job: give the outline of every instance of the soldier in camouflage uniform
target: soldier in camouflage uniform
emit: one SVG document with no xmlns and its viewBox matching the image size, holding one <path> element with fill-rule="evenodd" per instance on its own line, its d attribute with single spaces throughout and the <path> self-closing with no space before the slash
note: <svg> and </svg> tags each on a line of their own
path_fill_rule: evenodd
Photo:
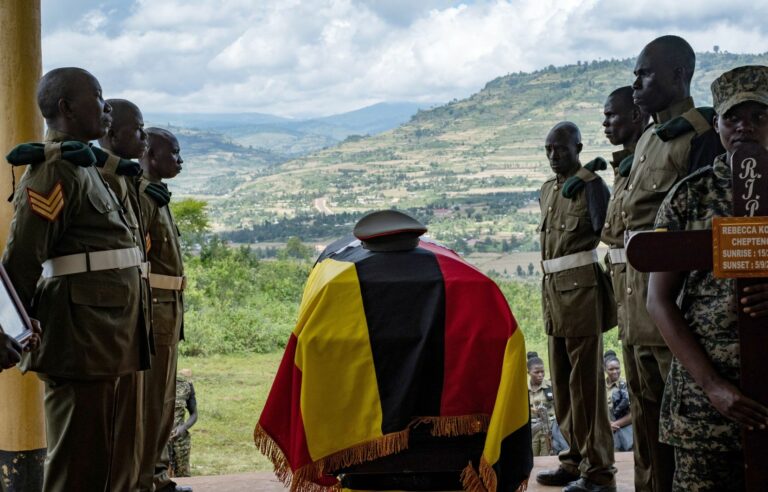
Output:
<svg viewBox="0 0 768 492">
<path fill-rule="evenodd" d="M 733 279 L 715 278 L 711 271 L 653 273 L 649 282 L 648 309 L 674 355 L 661 409 L 660 440 L 674 447 L 676 469 L 672 489 L 679 492 L 744 491 L 744 465 L 740 439 L 741 426 L 754 427 L 768 425 L 768 408 L 742 394 L 738 387 L 740 376 L 737 305 Z M 702 169 L 680 182 L 662 203 L 655 226 L 672 230 L 692 230 L 711 229 L 713 216 L 732 216 L 731 154 L 743 142 L 754 142 L 768 148 L 768 66 L 747 66 L 726 72 L 713 82 L 712 89 L 717 116 L 714 125 L 727 152 L 716 158 L 711 166 Z M 741 301 L 745 312 L 761 316 L 768 316 L 768 306 L 765 301 L 768 284 L 748 288 Z M 681 290 L 683 296 L 679 308 L 676 301 Z"/>
<path fill-rule="evenodd" d="M 172 476 L 179 477 L 191 477 L 190 468 L 191 437 L 188 431 L 196 422 L 198 417 L 195 392 L 191 378 L 191 369 L 182 369 L 177 376 L 176 383 L 176 396 L 174 414 L 174 426 L 168 446 Z M 187 411 L 190 417 L 185 419 Z"/>
<path fill-rule="evenodd" d="M 673 185 L 699 167 L 708 165 L 724 150 L 712 128 L 713 108 L 696 108 L 690 95 L 690 84 L 695 65 L 695 54 L 687 42 L 678 36 L 663 36 L 646 45 L 638 57 L 634 71 L 633 98 L 636 105 L 653 116 L 653 123 L 646 128 L 637 144 L 620 211 L 625 234 L 652 229 L 659 206 Z M 622 300 L 625 310 L 622 346 L 633 406 L 632 418 L 636 447 L 646 449 L 650 459 L 635 461 L 635 487 L 641 491 L 667 492 L 670 488 L 674 467 L 673 449 L 658 440 L 659 409 L 672 356 L 646 309 L 648 274 L 640 272 L 626 264 L 626 290 Z M 632 372 L 637 374 L 638 384 L 632 384 Z"/>
<path fill-rule="evenodd" d="M 559 454 L 560 467 L 540 472 L 536 478 L 543 485 L 565 485 L 564 492 L 615 492 L 615 476 L 613 444 L 605 401 L 605 387 L 602 375 L 602 332 L 616 325 L 615 305 L 609 281 L 599 266 L 596 249 L 604 223 L 609 194 L 607 186 L 595 171 L 608 165 L 599 158 L 583 166 L 579 160 L 582 144 L 579 129 L 572 122 L 561 122 L 553 127 L 546 138 L 545 149 L 555 176 L 542 185 L 540 201 L 542 217 L 540 227 L 543 271 L 542 290 L 543 317 L 548 338 L 549 364 L 554 394 L 555 411 L 560 428 L 571 448 Z"/>
<path fill-rule="evenodd" d="M 554 410 L 553 403 L 554 397 L 550 382 L 544 378 L 544 365 L 543 361 L 536 352 L 528 352 L 527 367 L 529 375 L 528 391 L 531 416 L 533 456 L 548 456 L 552 454 L 552 426 L 554 422 Z"/>
</svg>

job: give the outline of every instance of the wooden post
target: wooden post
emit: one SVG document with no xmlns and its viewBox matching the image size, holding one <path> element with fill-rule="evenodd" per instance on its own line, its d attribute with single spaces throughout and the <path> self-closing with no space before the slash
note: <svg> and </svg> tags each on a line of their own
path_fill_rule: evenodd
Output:
<svg viewBox="0 0 768 492">
<path fill-rule="evenodd" d="M 0 112 L 0 151 L 3 157 L 16 144 L 27 141 L 41 141 L 43 132 L 43 122 L 37 107 L 35 95 L 37 82 L 41 75 L 41 33 L 40 0 L 1 0 L 0 5 Z M 0 471 L 0 476 L 8 491 L 36 491 L 42 488 L 43 463 L 46 445 L 45 441 L 42 382 L 32 373 L 22 376 L 16 368 L 0 372 Z M 16 168 L 13 177 L 10 165 L 1 160 L 0 167 L 0 249 L 4 249 L 13 212 L 12 205 L 5 199 L 11 194 L 14 178 L 18 181 L 24 169 Z"/>
</svg>

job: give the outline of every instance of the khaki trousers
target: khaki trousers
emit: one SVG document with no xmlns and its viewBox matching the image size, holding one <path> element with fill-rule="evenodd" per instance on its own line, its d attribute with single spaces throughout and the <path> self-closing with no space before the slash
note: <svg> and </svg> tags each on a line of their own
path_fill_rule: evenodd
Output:
<svg viewBox="0 0 768 492">
<path fill-rule="evenodd" d="M 636 491 L 663 492 L 671 491 L 675 465 L 674 452 L 673 447 L 659 442 L 659 424 L 660 410 L 665 382 L 671 365 L 672 357 L 671 351 L 665 346 L 648 346 L 626 345 L 625 364 L 629 366 L 630 354 L 634 361 L 634 371 L 636 371 L 636 381 L 634 389 L 630 383 L 632 420 L 636 449 L 643 443 L 645 451 L 640 460 L 635 462 Z"/>
<path fill-rule="evenodd" d="M 168 475 L 169 461 L 167 446 L 173 426 L 176 388 L 177 344 L 171 345 L 156 345 L 156 353 L 152 361 L 152 368 L 145 371 L 144 388 L 144 452 L 142 456 L 139 483 L 139 490 L 143 492 L 149 492 L 162 489 L 169 486 L 172 482 Z"/>
<path fill-rule="evenodd" d="M 137 372 L 122 376 L 118 380 L 115 431 L 115 447 L 111 467 L 112 471 L 111 480 L 113 490 L 118 491 L 135 492 L 138 488 L 141 456 L 143 451 L 144 429 L 143 421 L 144 389 L 144 372 Z"/>
<path fill-rule="evenodd" d="M 571 448 L 559 453 L 560 465 L 566 470 L 602 485 L 615 483 L 615 476 L 613 438 L 607 411 L 605 387 L 602 364 L 602 335 L 585 337 L 548 337 L 550 370 L 554 396 L 554 408 L 562 433 Z"/>
<path fill-rule="evenodd" d="M 110 478 L 114 439 L 114 430 L 118 377 L 89 380 L 76 380 L 45 375 L 38 375 L 45 385 L 44 403 L 46 415 L 47 456 L 45 461 L 43 492 L 70 492 L 77 491 L 100 492 L 113 492 Z"/>
</svg>

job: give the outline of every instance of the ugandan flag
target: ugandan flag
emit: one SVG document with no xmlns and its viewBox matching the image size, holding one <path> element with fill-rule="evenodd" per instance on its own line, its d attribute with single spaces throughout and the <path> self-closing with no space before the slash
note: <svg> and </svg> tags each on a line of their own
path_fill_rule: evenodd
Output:
<svg viewBox="0 0 768 492">
<path fill-rule="evenodd" d="M 274 463 L 277 476 L 293 490 L 330 490 L 339 484 L 328 472 L 406 450 L 410 428 L 417 423 L 431 423 L 433 436 L 451 436 L 488 433 L 478 467 L 468 464 L 461 477 L 466 490 L 511 491 L 524 487 L 533 465 L 530 429 L 524 339 L 503 295 L 493 281 L 446 248 L 422 239 L 416 249 L 403 252 L 371 252 L 355 241 L 336 242 L 323 253 L 313 269 L 305 287 L 297 325 L 293 331 L 254 435 L 257 446 Z"/>
</svg>

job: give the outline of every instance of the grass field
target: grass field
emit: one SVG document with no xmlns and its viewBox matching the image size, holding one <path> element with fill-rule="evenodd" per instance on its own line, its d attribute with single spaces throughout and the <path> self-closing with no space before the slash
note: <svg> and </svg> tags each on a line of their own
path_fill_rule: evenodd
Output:
<svg viewBox="0 0 768 492">
<path fill-rule="evenodd" d="M 283 353 L 199 357 L 181 357 L 178 368 L 191 368 L 199 415 L 197 424 L 190 430 L 192 437 L 191 466 L 193 475 L 217 475 L 251 471 L 272 470 L 271 463 L 259 453 L 253 442 L 253 430 L 262 409 Z"/>
<path fill-rule="evenodd" d="M 193 475 L 218 475 L 257 471 L 272 471 L 272 465 L 255 447 L 252 437 L 254 427 L 259 417 L 282 356 L 282 353 L 233 355 L 201 357 L 180 357 L 178 369 L 188 368 L 192 369 L 199 415 L 198 423 L 191 429 L 192 441 L 191 466 Z M 546 358 L 546 348 L 542 343 L 529 344 L 526 349 L 537 351 Z"/>
</svg>

